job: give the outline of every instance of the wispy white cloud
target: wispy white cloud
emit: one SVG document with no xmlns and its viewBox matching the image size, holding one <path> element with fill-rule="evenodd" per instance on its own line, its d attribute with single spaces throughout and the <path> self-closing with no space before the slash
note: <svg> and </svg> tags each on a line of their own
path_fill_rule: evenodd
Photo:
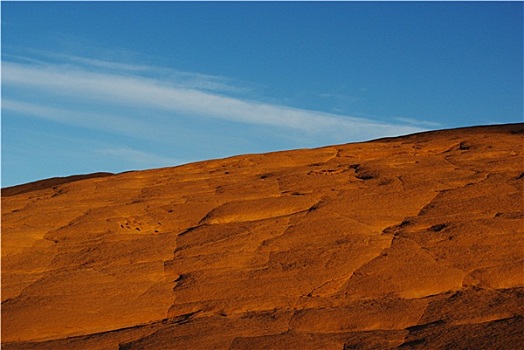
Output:
<svg viewBox="0 0 524 350">
<path fill-rule="evenodd" d="M 422 127 L 426 127 L 433 128 L 441 126 L 442 125 L 436 122 L 431 122 L 412 118 L 402 117 L 394 117 L 393 119 L 406 124 L 409 125 L 413 125 Z"/>
<path fill-rule="evenodd" d="M 67 56 L 69 64 L 57 63 L 47 63 L 35 64 L 5 61 L 2 66 L 3 72 L 2 83 L 5 89 L 13 88 L 24 89 L 34 92 L 36 97 L 45 95 L 64 100 L 82 102 L 88 101 L 130 109 L 139 108 L 160 113 L 171 113 L 188 118 L 196 116 L 276 128 L 285 128 L 314 135 L 319 133 L 339 135 L 349 141 L 396 135 L 421 131 L 423 128 L 402 123 L 387 123 L 341 115 L 320 112 L 266 103 L 224 95 L 216 90 L 227 90 L 221 78 L 191 73 L 178 73 L 178 77 L 186 75 L 186 80 L 172 78 L 168 79 L 137 74 L 149 69 L 145 66 L 137 66 L 135 70 L 130 66 L 112 62 Z M 45 107 L 47 116 L 54 116 L 55 121 L 66 123 L 71 120 L 79 125 L 84 122 L 86 116 L 81 113 L 72 116 Z M 124 125 L 133 118 L 107 115 L 97 113 L 99 119 L 104 119 L 108 128 L 113 128 L 116 124 Z M 44 113 L 34 106 L 24 105 L 14 100 L 7 100 L 7 108 L 21 110 L 25 108 L 27 113 L 35 115 Z M 130 129 L 142 127 L 131 123 L 125 126 Z M 94 68 L 113 68 L 111 72 L 101 69 L 97 72 Z M 79 63 L 74 66 L 71 62 Z"/>
<path fill-rule="evenodd" d="M 112 158 L 122 162 L 133 164 L 140 167 L 168 166 L 172 166 L 184 163 L 183 160 L 160 156 L 154 153 L 142 151 L 127 147 L 110 147 L 112 148 L 97 149 L 95 153 L 100 156 Z"/>
<path fill-rule="evenodd" d="M 73 126 L 78 126 L 90 129 L 104 131 L 109 131 L 113 133 L 128 135 L 137 137 L 149 135 L 148 131 L 155 131 L 159 128 L 152 128 L 150 123 L 146 121 L 124 117 L 114 114 L 108 114 L 97 112 L 88 112 L 60 107 L 59 108 L 47 106 L 41 103 L 31 103 L 5 98 L 2 101 L 2 110 L 9 111 L 42 119 Z"/>
<path fill-rule="evenodd" d="M 105 69 L 116 70 L 128 71 L 135 72 L 147 71 L 152 69 L 152 67 L 147 65 L 130 64 L 126 63 L 116 62 L 107 61 L 93 58 L 84 57 L 73 55 L 60 54 L 52 53 L 44 53 L 47 57 L 55 59 L 59 59 L 73 63 L 88 66 Z"/>
<path fill-rule="evenodd" d="M 49 66 L 49 60 L 53 62 L 53 66 L 58 67 L 62 70 L 75 69 L 80 69 L 93 72 L 103 72 L 113 74 L 135 74 L 158 77 L 160 80 L 167 81 L 174 86 L 207 90 L 217 92 L 242 93 L 249 92 L 250 88 L 245 84 L 241 86 L 234 84 L 234 80 L 226 77 L 195 72 L 190 72 L 158 66 L 142 64 L 104 60 L 96 58 L 25 48 L 21 51 L 29 53 L 31 57 L 18 54 L 3 53 L 3 58 L 14 62 L 20 62 L 44 66 Z"/>
</svg>

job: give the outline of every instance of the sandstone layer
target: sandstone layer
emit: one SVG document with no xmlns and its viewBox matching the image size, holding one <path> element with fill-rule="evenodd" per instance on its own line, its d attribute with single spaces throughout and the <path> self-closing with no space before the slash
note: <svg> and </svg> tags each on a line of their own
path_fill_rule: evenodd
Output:
<svg viewBox="0 0 524 350">
<path fill-rule="evenodd" d="M 155 170 L 53 179 L 2 190 L 2 349 L 421 349 L 516 349 L 524 345 L 524 292 L 523 123 L 430 132 L 363 143 L 235 157 Z"/>
</svg>

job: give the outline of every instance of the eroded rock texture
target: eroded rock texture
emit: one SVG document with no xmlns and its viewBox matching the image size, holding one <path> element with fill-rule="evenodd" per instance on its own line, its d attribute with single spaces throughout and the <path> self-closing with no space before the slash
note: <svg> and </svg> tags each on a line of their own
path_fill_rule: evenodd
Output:
<svg viewBox="0 0 524 350">
<path fill-rule="evenodd" d="M 432 132 L 364 143 L 227 158 L 155 170 L 49 180 L 2 190 L 2 349 L 429 349 L 516 349 L 524 345 L 523 124 Z"/>
</svg>

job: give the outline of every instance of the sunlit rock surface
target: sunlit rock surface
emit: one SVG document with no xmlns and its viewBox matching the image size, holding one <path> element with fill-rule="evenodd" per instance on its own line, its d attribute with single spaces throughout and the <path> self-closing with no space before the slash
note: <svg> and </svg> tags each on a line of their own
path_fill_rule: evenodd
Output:
<svg viewBox="0 0 524 350">
<path fill-rule="evenodd" d="M 516 349 L 524 345 L 524 284 L 523 123 L 432 132 L 369 142 L 213 160 L 157 170 L 53 179 L 2 190 L 2 349 L 446 349 Z"/>
</svg>

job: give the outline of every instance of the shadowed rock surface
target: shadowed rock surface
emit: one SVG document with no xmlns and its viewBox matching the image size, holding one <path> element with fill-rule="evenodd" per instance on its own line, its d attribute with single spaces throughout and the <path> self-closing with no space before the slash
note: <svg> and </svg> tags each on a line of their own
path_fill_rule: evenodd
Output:
<svg viewBox="0 0 524 350">
<path fill-rule="evenodd" d="M 219 159 L 156 170 L 46 180 L 2 190 L 2 349 L 424 349 L 516 349 L 524 345 L 523 123 L 439 131 L 369 142 Z"/>
</svg>

